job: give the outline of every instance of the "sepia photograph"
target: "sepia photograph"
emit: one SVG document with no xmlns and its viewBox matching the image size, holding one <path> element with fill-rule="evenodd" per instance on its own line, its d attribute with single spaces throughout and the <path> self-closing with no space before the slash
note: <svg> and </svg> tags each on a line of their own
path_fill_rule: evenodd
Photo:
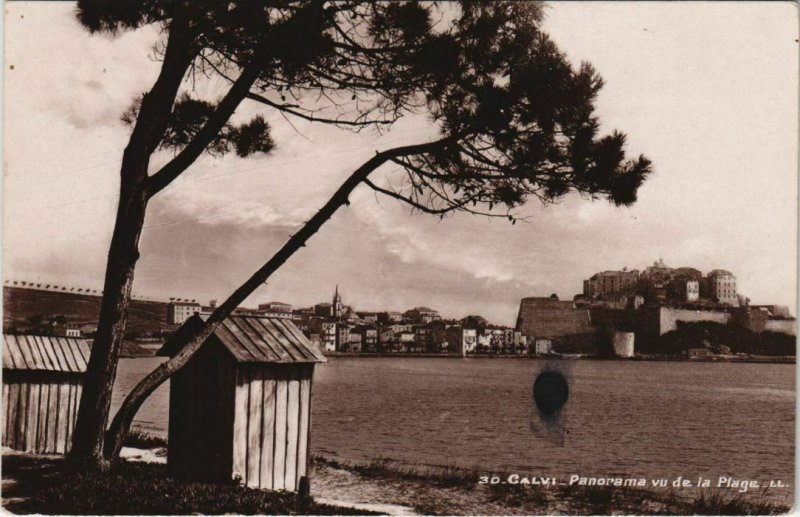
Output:
<svg viewBox="0 0 800 517">
<path fill-rule="evenodd" d="M 772 1 L 597 1 L 125 0 L 5 1 L 3 6 L 2 359 L 2 509 L 18 515 L 777 515 L 795 512 L 798 183 L 800 60 L 797 3 Z"/>
</svg>

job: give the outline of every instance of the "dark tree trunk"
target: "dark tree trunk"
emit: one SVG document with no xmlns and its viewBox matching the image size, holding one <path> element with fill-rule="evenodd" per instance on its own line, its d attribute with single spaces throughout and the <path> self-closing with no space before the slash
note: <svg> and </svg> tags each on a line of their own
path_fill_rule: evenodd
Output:
<svg viewBox="0 0 800 517">
<path fill-rule="evenodd" d="M 120 196 L 114 230 L 109 250 L 98 327 L 85 376 L 70 456 L 73 465 L 84 470 L 105 468 L 108 464 L 103 461 L 103 447 L 117 365 L 125 333 L 135 267 L 139 257 L 138 245 L 150 196 L 148 170 L 150 157 L 157 148 L 164 134 L 177 93 L 187 69 L 194 57 L 187 19 L 177 15 L 171 27 L 163 64 L 158 78 L 149 92 L 143 96 L 138 117 L 122 159 L 120 175 Z"/>
<path fill-rule="evenodd" d="M 111 396 L 119 356 L 123 342 L 127 321 L 129 304 L 136 263 L 139 257 L 138 244 L 144 220 L 147 201 L 144 185 L 138 185 L 121 194 L 116 222 L 109 253 L 97 333 L 94 341 L 84 382 L 71 454 L 76 464 L 82 468 L 92 468 L 103 467 L 102 456 L 103 440 L 110 407 Z"/>
</svg>

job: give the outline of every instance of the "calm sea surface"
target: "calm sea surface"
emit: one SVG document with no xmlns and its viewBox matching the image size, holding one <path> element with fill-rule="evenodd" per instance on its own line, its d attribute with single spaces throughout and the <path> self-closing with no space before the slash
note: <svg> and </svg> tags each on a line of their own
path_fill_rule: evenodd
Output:
<svg viewBox="0 0 800 517">
<path fill-rule="evenodd" d="M 599 361 L 586 360 L 545 362 L 540 360 L 400 358 L 333 358 L 326 364 L 317 366 L 313 390 L 312 450 L 329 452 L 345 459 L 368 459 L 379 456 L 417 463 L 476 467 L 488 473 L 502 470 L 540 476 L 597 476 L 622 475 L 649 479 L 682 476 L 690 478 L 728 476 L 742 479 L 779 480 L 794 486 L 795 364 L 773 364 Z M 542 423 L 532 406 L 532 381 L 543 368 L 558 369 L 568 377 L 571 392 L 560 421 Z M 167 435 L 168 388 L 162 385 L 140 411 L 134 424 L 156 434 Z M 115 407 L 136 382 L 160 362 L 160 358 L 122 359 L 115 388 Z"/>
</svg>

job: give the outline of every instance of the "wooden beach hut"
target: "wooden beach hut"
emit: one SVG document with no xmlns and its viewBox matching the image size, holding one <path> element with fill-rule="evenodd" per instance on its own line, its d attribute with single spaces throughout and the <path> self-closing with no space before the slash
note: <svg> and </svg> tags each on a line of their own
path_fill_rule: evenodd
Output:
<svg viewBox="0 0 800 517">
<path fill-rule="evenodd" d="M 91 348 L 90 341 L 83 339 L 48 336 L 18 335 L 4 335 L 3 356 L 3 407 L 4 414 L 2 444 L 12 449 L 35 453 L 64 454 L 71 449 L 72 437 L 81 395 L 82 378 L 86 370 Z"/>
<path fill-rule="evenodd" d="M 173 475 L 195 480 L 223 482 L 237 480 L 251 487 L 280 490 L 298 490 L 301 478 L 307 475 L 312 378 L 315 364 L 327 359 L 288 319 L 238 315 L 228 317 L 206 341 L 185 366 L 171 377 L 168 442 L 168 467 Z M 180 336 L 203 322 L 203 317 L 195 314 L 166 342 L 159 355 L 174 356 L 179 350 L 177 343 Z"/>
</svg>

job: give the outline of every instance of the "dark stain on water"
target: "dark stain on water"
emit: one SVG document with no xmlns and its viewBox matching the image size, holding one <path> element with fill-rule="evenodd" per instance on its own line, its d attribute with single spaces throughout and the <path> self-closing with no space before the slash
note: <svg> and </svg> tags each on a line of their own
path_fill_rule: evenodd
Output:
<svg viewBox="0 0 800 517">
<path fill-rule="evenodd" d="M 536 377 L 533 387 L 533 396 L 536 406 L 544 418 L 552 418 L 567 402 L 569 395 L 569 388 L 566 378 L 559 371 L 545 370 Z"/>
<path fill-rule="evenodd" d="M 569 433 L 566 406 L 570 392 L 569 362 L 546 362 L 534 379 L 532 389 L 532 403 L 529 420 L 529 428 L 539 443 L 557 447 L 564 447 Z"/>
</svg>

